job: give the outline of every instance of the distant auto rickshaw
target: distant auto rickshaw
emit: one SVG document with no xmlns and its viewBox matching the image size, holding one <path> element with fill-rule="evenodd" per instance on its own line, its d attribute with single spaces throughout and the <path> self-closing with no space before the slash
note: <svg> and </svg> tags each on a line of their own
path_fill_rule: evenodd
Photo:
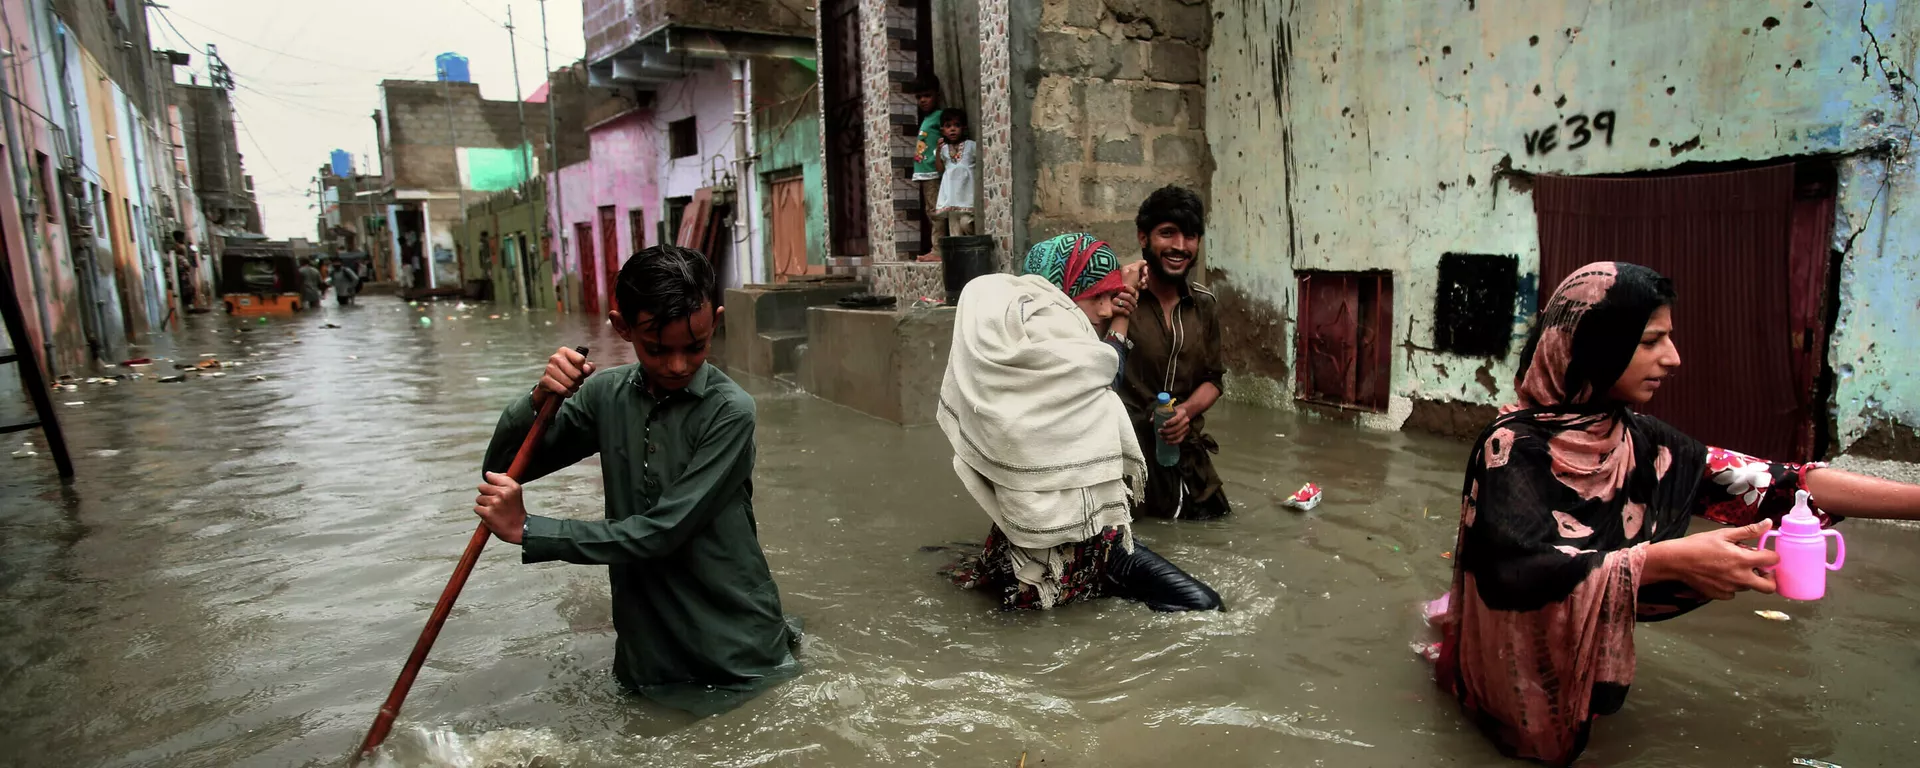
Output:
<svg viewBox="0 0 1920 768">
<path fill-rule="evenodd" d="M 223 301 L 229 314 L 245 317 L 275 315 L 292 315 L 303 309 L 299 289 L 301 278 L 297 263 L 291 254 L 229 253 L 223 255 L 222 286 Z"/>
</svg>

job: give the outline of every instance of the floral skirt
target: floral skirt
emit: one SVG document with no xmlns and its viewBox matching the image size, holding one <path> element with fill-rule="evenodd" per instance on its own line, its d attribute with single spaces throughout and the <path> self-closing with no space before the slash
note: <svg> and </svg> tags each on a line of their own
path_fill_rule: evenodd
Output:
<svg viewBox="0 0 1920 768">
<path fill-rule="evenodd" d="M 1002 610 L 1042 609 L 1039 590 L 1018 580 L 1014 573 L 1010 551 L 1013 545 L 995 525 L 990 532 L 981 554 L 966 556 L 943 572 L 961 587 L 988 591 L 999 597 Z M 1109 555 L 1123 546 L 1121 529 L 1109 528 L 1096 537 L 1085 541 L 1063 545 L 1065 564 L 1060 580 L 1061 593 L 1054 607 L 1104 596 Z"/>
</svg>

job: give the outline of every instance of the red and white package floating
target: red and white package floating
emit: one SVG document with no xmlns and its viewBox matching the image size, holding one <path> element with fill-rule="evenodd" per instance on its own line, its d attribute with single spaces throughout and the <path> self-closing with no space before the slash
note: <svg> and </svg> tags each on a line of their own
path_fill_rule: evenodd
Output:
<svg viewBox="0 0 1920 768">
<path fill-rule="evenodd" d="M 1322 499 L 1322 490 L 1316 485 L 1309 482 L 1289 497 L 1284 503 L 1289 506 L 1305 512 L 1314 508 Z"/>
</svg>

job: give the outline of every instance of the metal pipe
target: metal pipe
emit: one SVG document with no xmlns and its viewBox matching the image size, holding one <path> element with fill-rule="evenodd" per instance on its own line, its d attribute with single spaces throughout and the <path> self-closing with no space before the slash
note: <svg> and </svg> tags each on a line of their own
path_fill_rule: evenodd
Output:
<svg viewBox="0 0 1920 768">
<path fill-rule="evenodd" d="M 521 148 L 524 175 L 523 184 L 532 178 L 532 149 L 527 134 L 527 127 L 524 100 L 519 79 L 517 60 L 517 47 L 512 19 L 512 7 L 508 6 L 506 29 L 508 31 L 513 75 L 515 87 L 515 97 L 522 143 Z M 524 268 L 517 263 L 513 269 L 513 279 L 518 288 L 523 310 L 532 307 Z M 528 258 L 523 247 L 517 255 L 519 261 Z M 506 240 L 502 234 L 503 251 Z"/>
</svg>

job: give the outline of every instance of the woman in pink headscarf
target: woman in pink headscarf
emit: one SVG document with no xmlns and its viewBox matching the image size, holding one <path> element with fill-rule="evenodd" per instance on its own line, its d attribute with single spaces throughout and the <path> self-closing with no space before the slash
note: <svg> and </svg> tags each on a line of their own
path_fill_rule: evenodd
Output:
<svg viewBox="0 0 1920 768">
<path fill-rule="evenodd" d="M 1567 765 L 1584 750 L 1594 718 L 1619 710 L 1634 676 L 1634 622 L 1668 619 L 1743 590 L 1773 593 L 1773 579 L 1758 570 L 1776 563 L 1777 555 L 1739 546 L 1764 534 L 1792 506 L 1796 489 L 1810 491 L 1828 525 L 1846 516 L 1920 519 L 1920 487 L 1869 478 L 1815 465 L 1772 462 L 1705 445 L 1632 408 L 1648 402 L 1681 362 L 1672 334 L 1673 285 L 1650 268 L 1606 261 L 1582 267 L 1562 283 L 1543 311 L 1522 358 L 1518 397 L 1483 433 L 1468 463 L 1452 585 L 1441 620 L 1438 680 L 1508 755 Z M 1686 535 L 1691 514 L 1731 527 Z"/>
</svg>

